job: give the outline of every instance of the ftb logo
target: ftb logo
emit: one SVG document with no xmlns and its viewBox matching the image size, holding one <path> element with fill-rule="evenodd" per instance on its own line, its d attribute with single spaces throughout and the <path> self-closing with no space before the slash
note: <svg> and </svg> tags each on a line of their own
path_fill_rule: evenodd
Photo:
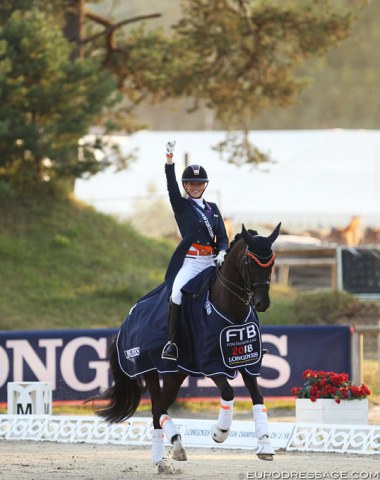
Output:
<svg viewBox="0 0 380 480">
<path fill-rule="evenodd" d="M 226 337 L 227 343 L 240 342 L 246 339 L 253 339 L 257 336 L 256 328 L 255 324 L 251 323 L 241 327 L 229 328 L 226 332 Z"/>
<path fill-rule="evenodd" d="M 226 366 L 230 368 L 238 368 L 252 366 L 256 366 L 258 374 L 262 357 L 262 347 L 260 331 L 258 325 L 252 322 L 242 325 L 236 325 L 227 327 L 222 330 L 220 334 L 220 345 L 223 361 Z M 250 373 L 256 375 L 251 368 Z"/>
</svg>

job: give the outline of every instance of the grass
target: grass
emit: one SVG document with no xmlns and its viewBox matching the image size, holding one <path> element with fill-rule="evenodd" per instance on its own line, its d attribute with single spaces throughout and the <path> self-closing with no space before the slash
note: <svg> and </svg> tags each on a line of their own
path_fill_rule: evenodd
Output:
<svg viewBox="0 0 380 480">
<path fill-rule="evenodd" d="M 259 314 L 260 320 L 262 324 L 275 325 L 293 324 L 295 320 L 295 301 L 298 295 L 296 291 L 290 287 L 280 285 L 272 284 L 270 292 L 271 294 L 271 306 L 267 311 Z"/>
<path fill-rule="evenodd" d="M 364 382 L 368 387 L 371 391 L 370 400 L 380 406 L 380 377 L 379 362 L 376 360 L 365 359 L 363 367 L 364 375 Z"/>
<path fill-rule="evenodd" d="M 0 303 L 1 307 L 0 330 L 22 330 L 114 327 L 120 324 L 124 315 L 139 298 L 162 281 L 173 246 L 169 242 L 149 239 L 140 235 L 128 224 L 121 224 L 109 216 L 97 212 L 90 207 L 71 200 L 50 199 L 45 202 L 27 203 L 21 200 L 7 203 L 0 200 L 0 255 L 1 259 L 0 282 Z"/>
<path fill-rule="evenodd" d="M 206 400 L 192 401 L 178 401 L 171 407 L 170 411 L 173 417 L 176 417 L 176 411 L 187 412 L 189 417 L 197 417 L 202 418 L 205 412 L 214 414 L 216 419 L 219 411 L 220 399 L 207 401 Z M 64 405 L 53 405 L 53 415 L 81 415 L 90 416 L 94 415 L 94 408 L 90 405 L 72 405 L 68 404 Z M 273 397 L 264 399 L 269 413 L 273 410 L 282 411 L 289 413 L 295 409 L 295 399 L 291 398 L 281 398 L 277 399 Z M 249 413 L 252 408 L 252 403 L 248 400 L 237 400 L 234 404 L 234 411 L 237 413 Z M 149 401 L 139 406 L 135 416 L 144 415 L 150 415 L 151 407 Z M 371 394 L 368 398 L 370 405 L 380 405 L 380 394 Z M 0 414 L 7 414 L 7 406 L 0 406 Z"/>
</svg>

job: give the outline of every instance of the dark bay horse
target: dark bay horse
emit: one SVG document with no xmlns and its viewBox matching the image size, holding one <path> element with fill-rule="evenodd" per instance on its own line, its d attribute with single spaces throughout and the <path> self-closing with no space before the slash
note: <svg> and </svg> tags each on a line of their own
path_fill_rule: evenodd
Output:
<svg viewBox="0 0 380 480">
<path fill-rule="evenodd" d="M 221 269 L 212 268 L 213 275 L 205 294 L 207 299 L 202 301 L 201 306 L 209 314 L 212 310 L 218 313 L 227 326 L 216 334 L 209 332 L 210 319 L 195 332 L 195 340 L 189 341 L 191 335 L 182 324 L 178 365 L 171 361 L 163 360 L 166 364 L 160 365 L 160 353 L 166 340 L 166 318 L 159 320 L 164 326 L 156 342 L 151 343 L 144 357 L 142 344 L 149 331 L 156 333 L 161 328 L 143 323 L 145 317 L 137 323 L 140 335 L 138 342 L 132 343 L 132 348 L 124 345 L 125 339 L 122 335 L 123 325 L 128 326 L 135 309 L 150 301 L 156 302 L 155 297 L 142 298 L 131 311 L 110 347 L 109 360 L 114 382 L 112 386 L 90 400 L 103 400 L 102 405 L 96 405 L 96 413 L 107 421 L 113 423 L 121 422 L 131 417 L 138 408 L 142 395 L 147 389 L 150 395 L 153 420 L 152 447 L 152 463 L 158 466 L 158 473 L 171 473 L 165 456 L 163 432 L 173 446 L 172 455 L 174 460 L 185 461 L 187 457 L 178 432 L 167 411 L 175 401 L 181 385 L 187 376 L 195 372 L 211 378 L 220 391 L 221 401 L 218 420 L 211 430 L 211 436 L 216 443 L 224 442 L 228 437 L 233 415 L 234 392 L 228 380 L 239 372 L 252 400 L 258 458 L 271 461 L 275 452 L 270 443 L 267 416 L 263 396 L 257 383 L 262 357 L 261 339 L 256 312 L 264 312 L 270 305 L 269 291 L 271 274 L 275 257 L 271 247 L 279 234 L 280 223 L 268 237 L 258 235 L 255 231 L 245 229 L 243 224 L 241 233 L 235 236 Z M 210 363 L 208 357 L 203 364 L 197 363 L 197 344 L 202 344 L 202 355 L 212 355 L 223 358 L 224 372 L 217 366 L 215 371 L 208 371 L 206 366 Z M 127 372 L 125 365 L 135 367 L 139 357 L 149 358 L 151 365 L 146 363 L 140 371 Z M 185 319 L 186 327 L 191 328 L 200 320 L 194 317 Z M 200 337 L 209 334 L 209 338 L 203 344 Z M 227 338 L 221 353 L 221 337 Z M 190 297 L 189 301 L 192 306 L 197 302 Z M 181 361 L 182 351 L 186 360 Z"/>
</svg>

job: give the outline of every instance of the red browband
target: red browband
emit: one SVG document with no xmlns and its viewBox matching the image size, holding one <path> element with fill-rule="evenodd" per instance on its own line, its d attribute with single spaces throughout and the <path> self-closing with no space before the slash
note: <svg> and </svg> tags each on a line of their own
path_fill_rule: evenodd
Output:
<svg viewBox="0 0 380 480">
<path fill-rule="evenodd" d="M 274 262 L 276 257 L 275 253 L 273 253 L 269 261 L 266 263 L 265 264 L 261 262 L 260 261 L 253 253 L 248 250 L 245 250 L 245 254 L 255 261 L 256 264 L 263 268 L 267 268 L 271 266 Z"/>
</svg>

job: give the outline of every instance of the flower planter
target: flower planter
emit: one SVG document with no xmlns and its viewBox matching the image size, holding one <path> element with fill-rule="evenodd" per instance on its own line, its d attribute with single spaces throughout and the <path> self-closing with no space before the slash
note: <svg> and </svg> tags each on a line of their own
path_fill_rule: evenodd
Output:
<svg viewBox="0 0 380 480">
<path fill-rule="evenodd" d="M 313 402 L 309 399 L 296 399 L 296 423 L 313 423 L 336 424 L 347 424 L 351 425 L 355 424 L 359 424 L 363 425 L 368 424 L 368 399 L 352 400 L 342 400 L 339 404 L 333 399 L 319 399 Z"/>
</svg>

